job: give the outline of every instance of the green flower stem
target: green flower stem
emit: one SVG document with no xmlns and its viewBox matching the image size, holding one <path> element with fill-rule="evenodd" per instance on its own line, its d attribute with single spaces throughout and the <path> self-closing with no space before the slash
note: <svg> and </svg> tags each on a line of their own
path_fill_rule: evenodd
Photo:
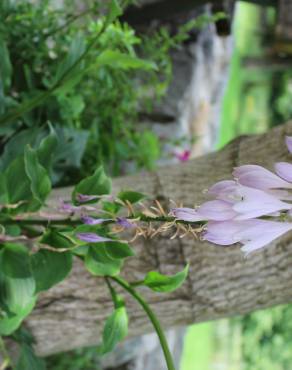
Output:
<svg viewBox="0 0 292 370">
<path fill-rule="evenodd" d="M 156 316 L 148 304 L 139 293 L 124 280 L 120 277 L 111 277 L 111 279 L 121 286 L 140 304 L 143 308 L 152 323 L 155 330 L 159 338 L 160 342 L 165 358 L 168 370 L 175 370 L 175 368 L 171 353 L 170 352 L 167 341 L 161 326 Z"/>
<path fill-rule="evenodd" d="M 51 225 L 56 226 L 60 225 L 60 226 L 64 225 L 73 226 L 83 225 L 84 223 L 79 219 L 75 219 L 67 218 L 65 219 L 52 220 L 40 219 L 0 219 L 0 224 L 5 226 L 6 225 L 31 226 L 35 225 L 36 226 L 46 226 Z M 174 222 L 176 218 L 169 216 L 165 216 L 151 217 L 139 214 L 128 217 L 126 218 L 135 220 L 138 219 L 143 222 Z M 197 222 L 192 222 L 180 220 L 176 220 L 176 223 L 179 223 L 187 225 L 202 225 L 206 222 L 203 221 Z M 104 225 L 116 223 L 116 219 L 114 219 L 103 222 Z"/>
<path fill-rule="evenodd" d="M 0 370 L 4 370 L 12 363 L 9 355 L 4 342 L 1 336 L 0 337 L 0 353 L 2 353 L 3 359 L 2 365 L 1 363 L 0 365 Z"/>
</svg>

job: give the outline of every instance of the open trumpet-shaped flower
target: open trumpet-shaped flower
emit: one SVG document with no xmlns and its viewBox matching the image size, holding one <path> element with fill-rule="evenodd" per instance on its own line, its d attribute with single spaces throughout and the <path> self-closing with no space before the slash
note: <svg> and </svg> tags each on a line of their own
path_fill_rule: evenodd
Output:
<svg viewBox="0 0 292 370">
<path fill-rule="evenodd" d="M 202 238 L 215 244 L 224 245 L 231 245 L 238 242 L 244 245 L 240 248 L 246 255 L 263 247 L 287 232 L 292 230 L 292 223 L 285 222 L 267 221 L 269 220 L 251 219 L 253 220 L 235 221 L 230 221 L 218 222 L 212 221 L 207 223 L 207 230 Z"/>
<path fill-rule="evenodd" d="M 214 195 L 217 194 L 218 199 L 204 203 L 196 209 L 186 208 L 176 208 L 172 210 L 172 214 L 179 220 L 189 221 L 193 222 L 207 220 L 219 221 L 232 220 L 245 220 L 271 214 L 275 212 L 292 209 L 292 205 L 282 201 L 273 196 L 258 189 L 254 189 L 231 182 L 222 184 L 222 182 L 215 185 L 211 191 Z"/>
</svg>

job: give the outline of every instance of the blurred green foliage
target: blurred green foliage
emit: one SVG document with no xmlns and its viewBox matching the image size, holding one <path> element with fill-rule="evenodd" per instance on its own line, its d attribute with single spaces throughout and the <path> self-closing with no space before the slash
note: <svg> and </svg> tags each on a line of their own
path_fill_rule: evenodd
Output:
<svg viewBox="0 0 292 370">
<path fill-rule="evenodd" d="M 74 182 L 92 172 L 98 163 L 104 162 L 109 172 L 114 175 L 122 173 L 124 161 L 133 161 L 134 168 L 141 167 L 152 168 L 159 155 L 159 147 L 157 139 L 149 130 L 137 130 L 138 108 L 146 104 L 150 110 L 155 97 L 159 97 L 165 92 L 169 78 L 163 78 L 169 71 L 168 47 L 157 53 L 158 45 L 147 46 L 142 59 L 136 55 L 142 40 L 131 27 L 117 21 L 105 27 L 105 18 L 101 15 L 102 1 L 93 2 L 89 8 L 76 14 L 75 4 L 68 2 L 64 8 L 54 8 L 49 0 L 42 0 L 34 4 L 27 0 L 21 2 L 7 1 L 1 2 L 0 39 L 0 56 L 1 60 L 0 75 L 0 143 L 2 154 L 0 160 L 0 167 L 3 171 L 9 162 L 23 149 L 23 143 L 37 143 L 48 131 L 47 122 L 51 122 L 57 132 L 59 144 L 54 159 L 54 182 L 62 185 Z M 157 59 L 166 59 L 166 63 L 154 64 Z M 145 152 L 145 147 L 154 149 Z M 147 44 L 147 38 L 142 41 Z"/>
</svg>

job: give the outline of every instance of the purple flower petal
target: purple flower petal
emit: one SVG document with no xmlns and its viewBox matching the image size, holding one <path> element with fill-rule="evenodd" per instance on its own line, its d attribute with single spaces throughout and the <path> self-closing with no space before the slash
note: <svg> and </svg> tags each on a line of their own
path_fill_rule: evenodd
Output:
<svg viewBox="0 0 292 370">
<path fill-rule="evenodd" d="M 279 162 L 275 164 L 275 170 L 278 175 L 283 179 L 287 181 L 292 183 L 292 164 L 285 162 Z"/>
<path fill-rule="evenodd" d="M 241 241 L 244 245 L 241 249 L 246 255 L 265 246 L 271 242 L 292 229 L 292 223 L 282 222 L 269 221 L 265 220 L 256 220 L 259 222 L 248 229 L 238 234 L 239 237 L 241 237 Z"/>
<path fill-rule="evenodd" d="M 289 183 L 281 178 L 270 171 L 260 166 L 256 165 L 244 165 L 234 169 L 233 173 L 234 177 L 238 180 L 240 184 L 250 187 L 264 190 L 276 188 L 292 188 L 292 184 Z"/>
<path fill-rule="evenodd" d="M 238 191 L 239 195 L 241 196 L 241 200 L 237 202 L 233 205 L 233 210 L 239 213 L 234 219 L 237 220 L 244 220 L 259 217 L 265 215 L 282 210 L 288 210 L 292 208 L 292 205 L 281 201 L 269 194 L 265 192 L 258 189 L 255 189 L 244 186 L 239 186 Z"/>
<path fill-rule="evenodd" d="M 237 214 L 232 208 L 232 204 L 229 203 L 222 200 L 212 200 L 214 201 L 209 201 L 202 204 L 197 211 L 199 215 L 201 215 L 203 219 L 208 220 L 221 221 L 228 220 L 233 218 L 238 215 Z"/>
<path fill-rule="evenodd" d="M 291 154 L 292 152 L 292 136 L 286 136 L 285 141 L 288 149 Z"/>
<path fill-rule="evenodd" d="M 203 239 L 219 245 L 231 245 L 238 242 L 242 243 L 243 245 L 241 249 L 246 255 L 265 246 L 274 240 L 292 229 L 292 223 L 287 223 L 256 219 L 240 221 L 228 221 L 218 222 L 212 221 L 207 223 L 207 230 L 203 237 Z"/>
<path fill-rule="evenodd" d="M 131 229 L 136 227 L 136 225 L 130 222 L 125 218 L 122 218 L 118 217 L 117 220 L 117 224 L 118 224 L 124 228 L 127 229 Z"/>
<path fill-rule="evenodd" d="M 171 213 L 176 219 L 181 220 L 192 222 L 201 221 L 205 219 L 200 215 L 196 209 L 195 209 L 184 207 L 180 208 L 173 208 L 171 211 Z"/>
<path fill-rule="evenodd" d="M 100 218 L 98 219 L 88 216 L 83 216 L 85 217 L 81 217 L 81 221 L 85 224 L 90 225 L 95 225 L 102 224 L 102 223 L 110 220 L 112 219 L 104 219 Z"/>
<path fill-rule="evenodd" d="M 79 240 L 91 243 L 96 243 L 103 242 L 112 241 L 112 239 L 105 237 L 100 236 L 94 233 L 77 233 L 76 235 Z"/>
</svg>

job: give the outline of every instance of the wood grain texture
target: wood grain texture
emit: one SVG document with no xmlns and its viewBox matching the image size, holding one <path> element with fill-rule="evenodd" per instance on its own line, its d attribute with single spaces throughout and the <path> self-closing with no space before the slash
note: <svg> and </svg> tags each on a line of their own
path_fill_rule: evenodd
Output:
<svg viewBox="0 0 292 370">
<path fill-rule="evenodd" d="M 157 269 L 163 273 L 173 273 L 181 270 L 186 263 L 190 263 L 190 273 L 187 281 L 182 288 L 172 294 L 157 294 L 143 288 L 141 290 L 145 295 L 165 328 L 242 314 L 273 305 L 290 302 L 292 298 L 292 237 L 291 233 L 266 248 L 244 260 L 238 246 L 220 247 L 188 238 L 171 240 L 167 237 L 160 237 L 149 240 L 139 240 L 133 245 L 138 255 L 127 262 L 123 274 L 129 280 L 141 279 L 147 271 Z M 124 188 L 145 192 L 167 203 L 169 198 L 183 202 L 185 206 L 199 204 L 206 199 L 203 191 L 217 181 L 230 178 L 233 167 L 244 164 L 259 164 L 272 169 L 274 161 L 289 160 L 289 155 L 284 144 L 284 138 L 286 134 L 292 135 L 292 122 L 262 135 L 249 137 L 241 137 L 232 142 L 222 150 L 191 161 L 185 164 L 165 167 L 154 172 L 119 178 L 114 181 L 114 191 Z M 41 295 L 36 308 L 26 321 L 26 325 L 31 329 L 37 340 L 37 352 L 42 356 L 79 347 L 99 343 L 102 324 L 111 311 L 112 307 L 108 292 L 102 279 L 91 277 L 84 269 L 80 262 L 76 261 L 73 271 L 68 279 L 49 291 Z M 130 316 L 130 335 L 137 335 L 152 331 L 151 325 L 140 308 L 132 299 L 125 295 Z M 54 199 L 68 196 L 69 189 L 62 189 L 54 192 Z"/>
</svg>

